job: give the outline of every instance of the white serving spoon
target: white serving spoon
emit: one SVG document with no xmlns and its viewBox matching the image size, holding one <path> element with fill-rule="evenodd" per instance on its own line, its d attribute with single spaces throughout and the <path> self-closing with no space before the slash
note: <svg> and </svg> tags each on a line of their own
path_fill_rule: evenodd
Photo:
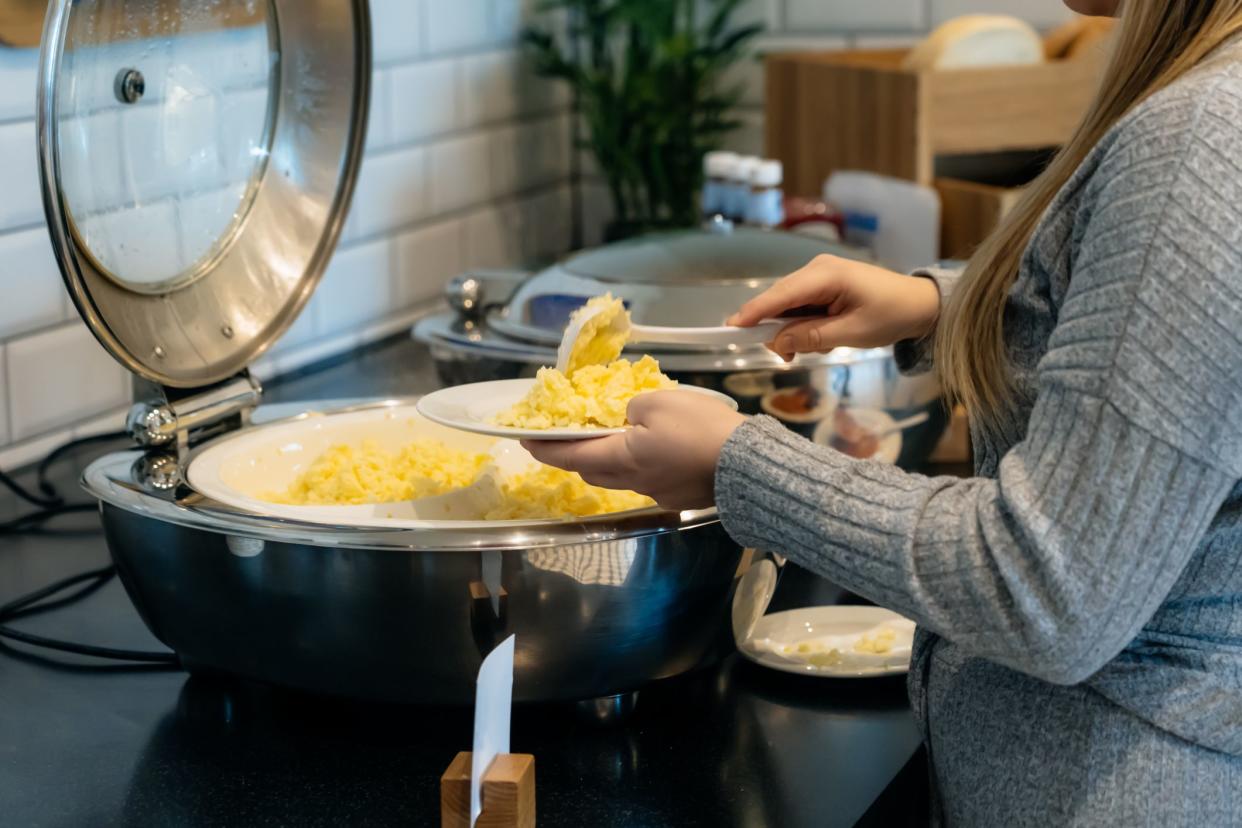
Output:
<svg viewBox="0 0 1242 828">
<path fill-rule="evenodd" d="M 711 346 L 724 346 L 733 345 L 744 346 L 759 345 L 772 341 L 782 328 L 798 319 L 766 320 L 750 328 L 728 326 L 710 327 L 666 327 L 632 324 L 625 313 L 616 316 L 609 326 L 612 331 L 619 334 L 628 334 L 627 342 Z M 562 372 L 567 369 L 573 348 L 586 324 L 606 307 L 589 308 L 584 308 L 574 315 L 566 329 L 557 353 L 556 368 Z"/>
<path fill-rule="evenodd" d="M 930 416 L 926 411 L 893 423 L 882 430 L 874 434 L 875 438 L 881 440 L 895 433 L 903 431 L 926 422 Z"/>
</svg>

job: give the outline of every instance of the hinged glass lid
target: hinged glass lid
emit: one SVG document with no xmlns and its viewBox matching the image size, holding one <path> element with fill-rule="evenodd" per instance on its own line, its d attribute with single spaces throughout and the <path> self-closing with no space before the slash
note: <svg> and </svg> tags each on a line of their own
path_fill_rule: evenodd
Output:
<svg viewBox="0 0 1242 828">
<path fill-rule="evenodd" d="M 39 115 L 41 166 L 49 227 L 66 282 L 82 315 L 107 349 L 132 371 L 167 386 L 194 387 L 216 382 L 244 368 L 291 324 L 316 284 L 339 235 L 361 155 L 370 72 L 369 29 L 365 0 L 53 0 L 44 40 Z"/>
</svg>

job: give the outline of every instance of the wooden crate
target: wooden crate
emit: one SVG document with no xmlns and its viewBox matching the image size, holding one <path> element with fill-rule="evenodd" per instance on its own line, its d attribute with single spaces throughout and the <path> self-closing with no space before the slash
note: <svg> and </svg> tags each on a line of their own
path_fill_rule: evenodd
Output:
<svg viewBox="0 0 1242 828">
<path fill-rule="evenodd" d="M 937 157 L 1053 147 L 1063 144 L 1083 117 L 1096 89 L 1105 57 L 1100 51 L 1071 60 L 1058 60 L 1035 66 L 920 72 L 901 69 L 906 51 L 883 50 L 816 53 L 776 53 L 766 57 L 766 153 L 784 163 L 787 192 L 799 195 L 818 195 L 831 172 L 844 169 L 869 171 L 933 185 Z"/>
<path fill-rule="evenodd" d="M 935 180 L 935 187 L 940 196 L 942 209 L 941 254 L 944 258 L 966 260 L 987 237 L 1018 200 L 1023 191 L 1022 187 L 1009 187 L 951 178 Z"/>
</svg>

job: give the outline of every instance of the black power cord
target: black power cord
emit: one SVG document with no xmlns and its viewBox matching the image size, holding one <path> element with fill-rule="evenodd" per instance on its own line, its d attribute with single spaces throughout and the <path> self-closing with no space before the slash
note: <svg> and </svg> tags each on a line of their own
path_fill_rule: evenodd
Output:
<svg viewBox="0 0 1242 828">
<path fill-rule="evenodd" d="M 54 610 L 75 603 L 101 588 L 117 575 L 116 566 L 110 565 L 65 578 L 10 601 L 0 607 L 0 638 L 19 642 L 34 647 L 116 661 L 179 666 L 179 658 L 175 653 L 127 650 L 68 642 L 36 635 L 7 626 L 8 622 Z M 82 438 L 68 442 L 49 453 L 39 464 L 36 471 L 36 481 L 41 494 L 32 493 L 7 474 L 0 472 L 0 483 L 22 500 L 37 507 L 37 511 L 0 523 L 0 535 L 26 533 L 40 530 L 46 521 L 61 515 L 94 511 L 99 507 L 94 503 L 67 503 L 61 493 L 47 479 L 48 472 L 57 460 L 86 445 L 111 442 L 124 437 L 125 433 L 113 433 Z M 67 595 L 61 594 L 75 587 L 79 589 Z"/>
</svg>

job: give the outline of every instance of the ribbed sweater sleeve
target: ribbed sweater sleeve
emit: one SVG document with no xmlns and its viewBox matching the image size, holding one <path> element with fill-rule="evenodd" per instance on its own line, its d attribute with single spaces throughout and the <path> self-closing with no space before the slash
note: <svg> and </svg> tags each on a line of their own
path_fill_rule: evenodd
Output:
<svg viewBox="0 0 1242 828">
<path fill-rule="evenodd" d="M 932 355 L 933 337 L 929 335 L 921 339 L 904 340 L 896 343 L 894 350 L 895 360 L 899 369 L 904 373 L 915 374 L 929 371 L 932 366 Z M 942 308 L 946 305 L 963 274 L 963 270 L 938 267 L 929 267 L 914 271 L 911 275 L 932 280 L 940 292 Z"/>
<path fill-rule="evenodd" d="M 747 546 L 777 551 L 876 602 L 900 612 L 972 653 L 1055 683 L 1082 682 L 1125 648 L 1166 597 L 1242 470 L 1242 175 L 1241 104 L 1230 88 L 1214 94 L 1145 108 L 1129 120 L 1101 155 L 1073 225 L 1071 282 L 1036 377 L 1037 397 L 1022 439 L 1003 456 L 996 479 L 944 479 L 913 475 L 873 461 L 859 462 L 795 436 L 768 418 L 751 419 L 728 440 L 717 467 L 716 495 L 724 526 Z"/>
</svg>

